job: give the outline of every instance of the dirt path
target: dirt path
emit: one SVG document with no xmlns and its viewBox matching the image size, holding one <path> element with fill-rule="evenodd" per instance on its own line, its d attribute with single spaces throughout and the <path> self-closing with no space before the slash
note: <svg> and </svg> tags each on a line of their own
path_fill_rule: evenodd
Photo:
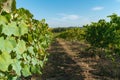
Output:
<svg viewBox="0 0 120 80">
<path fill-rule="evenodd" d="M 81 70 L 82 71 L 80 67 L 78 66 L 74 60 L 73 61 L 69 55 L 68 55 L 63 47 L 59 42 L 60 41 L 55 41 L 51 46 L 50 50 L 48 52 L 50 53 L 49 60 L 44 72 L 43 76 L 43 80 L 84 80 L 81 74 Z"/>
<path fill-rule="evenodd" d="M 91 67 L 90 67 L 89 63 L 88 63 L 84 62 L 84 59 L 80 58 L 77 57 L 77 54 L 70 49 L 70 45 L 69 47 L 67 43 L 65 43 L 65 41 L 58 39 L 57 38 L 58 43 L 62 46 L 67 54 L 68 56 L 69 54 L 69 56 L 76 64 L 77 65 L 82 68 L 83 72 L 81 72 L 82 76 L 84 76 L 84 80 L 94 80 L 95 79 L 90 72 L 91 70 L 95 70 Z M 92 64 L 96 64 L 98 63 L 92 62 L 90 63 Z M 89 62 L 90 59 L 87 59 L 87 62 Z M 72 46 L 72 45 L 71 44 L 71 46 Z"/>
<path fill-rule="evenodd" d="M 112 77 L 108 74 L 109 72 L 108 73 L 104 73 L 104 70 L 102 73 L 101 69 L 102 70 L 105 68 L 100 68 L 98 64 L 100 63 L 102 64 L 100 60 L 99 61 L 99 57 L 97 57 L 93 54 L 88 53 L 84 50 L 86 46 L 85 44 L 77 43 L 73 43 L 65 41 L 61 39 L 57 39 L 51 46 L 49 50 L 48 51 L 50 54 L 48 63 L 45 68 L 45 70 L 43 74 L 43 79 L 41 80 L 118 80 L 116 79 L 112 79 Z"/>
</svg>

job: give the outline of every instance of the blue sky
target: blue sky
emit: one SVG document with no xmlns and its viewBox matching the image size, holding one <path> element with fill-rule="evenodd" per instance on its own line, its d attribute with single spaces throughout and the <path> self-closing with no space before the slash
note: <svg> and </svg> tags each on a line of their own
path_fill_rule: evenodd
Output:
<svg viewBox="0 0 120 80">
<path fill-rule="evenodd" d="M 91 22 L 95 22 L 99 20 L 100 19 L 106 19 L 106 16 L 111 15 L 113 13 L 118 13 L 116 14 L 120 15 L 120 0 L 16 0 L 17 2 L 17 8 L 21 8 L 22 7 L 29 10 L 34 16 L 36 19 L 40 20 L 44 18 L 51 28 L 52 27 L 60 27 L 77 26 L 82 26 Z"/>
</svg>

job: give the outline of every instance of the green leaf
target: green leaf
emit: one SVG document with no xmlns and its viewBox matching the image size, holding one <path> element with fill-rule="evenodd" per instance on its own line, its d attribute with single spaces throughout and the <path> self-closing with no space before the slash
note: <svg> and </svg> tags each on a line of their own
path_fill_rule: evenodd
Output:
<svg viewBox="0 0 120 80">
<path fill-rule="evenodd" d="M 3 44 L 1 45 L 0 45 L 0 49 L 2 52 L 6 52 L 10 53 L 14 48 L 15 46 L 15 42 L 14 44 L 12 43 L 16 41 L 11 39 L 13 38 L 9 38 L 4 40 L 4 38 L 2 36 L 0 39 L 0 44 Z"/>
<path fill-rule="evenodd" d="M 10 37 L 6 39 L 11 43 L 14 48 L 15 48 L 17 44 L 15 38 L 14 37 Z"/>
<path fill-rule="evenodd" d="M 19 33 L 20 35 L 24 35 L 24 34 L 28 33 L 28 26 L 23 22 L 22 21 L 19 25 Z"/>
<path fill-rule="evenodd" d="M 17 77 L 13 77 L 12 80 L 17 80 L 18 78 Z"/>
<path fill-rule="evenodd" d="M 30 55 L 26 55 L 28 56 L 26 57 L 29 63 L 30 63 L 31 59 Z"/>
<path fill-rule="evenodd" d="M 31 72 L 34 73 L 42 74 L 41 70 L 40 72 L 40 67 L 37 65 L 33 66 L 31 66 Z"/>
<path fill-rule="evenodd" d="M 5 74 L 0 72 L 0 80 L 5 80 L 3 79 L 5 76 Z"/>
<path fill-rule="evenodd" d="M 26 60 L 27 54 L 25 53 L 23 54 L 22 55 L 23 59 Z"/>
<path fill-rule="evenodd" d="M 5 52 L 6 50 L 9 54 L 16 46 L 16 42 L 13 38 L 9 38 L 5 40 L 4 46 Z"/>
<path fill-rule="evenodd" d="M 4 25 L 3 28 L 2 33 L 3 33 L 8 36 L 11 36 L 13 34 L 15 36 L 19 36 L 19 32 L 16 22 L 12 22 L 7 25 Z"/>
<path fill-rule="evenodd" d="M 21 61 L 20 61 L 16 59 L 14 59 L 12 66 L 13 70 L 15 70 L 15 71 L 17 75 L 17 76 L 21 76 L 21 69 L 22 71 L 21 65 Z"/>
<path fill-rule="evenodd" d="M 31 58 L 30 55 L 26 54 L 28 53 L 24 53 L 23 52 L 22 57 L 24 60 L 24 64 L 29 64 L 31 62 Z"/>
<path fill-rule="evenodd" d="M 2 26 L 0 24 L 0 36 L 2 32 Z"/>
<path fill-rule="evenodd" d="M 45 61 L 40 61 L 39 63 L 42 68 L 43 68 L 44 62 Z"/>
<path fill-rule="evenodd" d="M 3 44 L 2 45 L 0 45 L 0 50 L 3 51 L 4 50 L 4 46 L 3 48 L 4 42 L 4 37 L 0 37 L 0 44 Z"/>
<path fill-rule="evenodd" d="M 1 55 L 0 53 L 0 70 L 3 71 L 8 71 L 8 67 L 12 62 L 13 64 L 13 60 L 11 58 L 10 54 L 9 54 L 5 52 L 4 51 Z"/>
<path fill-rule="evenodd" d="M 18 55 L 24 53 L 25 50 L 26 52 L 26 44 L 23 40 L 19 40 L 17 45 L 15 49 L 15 50 L 17 54 Z"/>
<path fill-rule="evenodd" d="M 9 54 L 14 48 L 10 41 L 6 40 L 3 42 L 5 42 L 4 45 L 4 51 L 7 51 Z"/>
<path fill-rule="evenodd" d="M 8 23 L 7 18 L 4 16 L 0 15 L 0 25 L 3 24 Z"/>
<path fill-rule="evenodd" d="M 28 65 L 24 65 L 23 69 L 22 67 L 22 72 L 23 76 L 25 76 L 26 77 L 31 75 L 30 68 L 30 66 Z"/>
<path fill-rule="evenodd" d="M 33 40 L 31 35 L 29 33 L 28 35 L 28 41 L 32 42 Z"/>
<path fill-rule="evenodd" d="M 38 63 L 38 59 L 34 58 L 33 57 L 31 61 L 33 62 L 30 62 L 34 65 L 36 65 Z"/>
<path fill-rule="evenodd" d="M 28 50 L 30 54 L 34 56 L 35 54 L 33 50 L 33 49 L 32 45 L 31 47 L 28 47 Z"/>
</svg>

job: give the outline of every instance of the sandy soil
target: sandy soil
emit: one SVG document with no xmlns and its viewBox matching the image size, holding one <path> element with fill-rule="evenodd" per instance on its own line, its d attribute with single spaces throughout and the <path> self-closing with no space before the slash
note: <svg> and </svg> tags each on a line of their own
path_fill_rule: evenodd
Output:
<svg viewBox="0 0 120 80">
<path fill-rule="evenodd" d="M 88 46 L 86 44 L 78 42 L 71 42 L 60 39 L 56 39 L 48 51 L 50 53 L 49 60 L 45 68 L 42 78 L 42 80 L 120 80 L 120 72 L 119 67 L 115 68 L 115 67 L 111 61 L 106 59 L 107 58 L 101 58 L 97 55 L 93 54 L 95 53 L 88 52 L 85 50 Z"/>
</svg>

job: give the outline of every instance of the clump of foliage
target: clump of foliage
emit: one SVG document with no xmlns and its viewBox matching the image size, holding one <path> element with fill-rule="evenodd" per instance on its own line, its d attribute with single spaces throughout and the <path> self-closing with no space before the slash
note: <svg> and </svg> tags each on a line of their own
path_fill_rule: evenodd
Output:
<svg viewBox="0 0 120 80">
<path fill-rule="evenodd" d="M 23 8 L 22 8 L 15 10 L 10 13 L 4 12 L 1 13 L 0 18 L 0 80 L 16 80 L 20 78 L 20 76 L 22 76 L 26 77 L 36 73 L 42 74 L 42 69 L 47 59 L 47 57 L 48 53 L 46 53 L 46 49 L 47 49 L 51 41 L 51 33 L 49 30 L 48 24 L 46 24 L 44 19 L 40 21 L 38 20 L 33 19 L 33 15 L 27 10 Z"/>
<path fill-rule="evenodd" d="M 66 40 L 73 41 L 79 41 L 83 39 L 84 35 L 84 29 L 82 28 L 77 27 L 79 28 L 74 28 L 68 29 L 65 31 L 59 34 L 57 37 L 62 38 Z"/>
<path fill-rule="evenodd" d="M 109 23 L 108 21 L 107 23 L 104 19 L 97 21 L 99 22 L 94 22 L 89 25 L 83 26 L 86 28 L 85 31 L 85 40 L 90 43 L 92 47 L 101 48 L 107 51 L 107 53 L 110 53 L 113 55 L 113 54 L 118 55 L 120 55 L 119 50 L 120 52 L 120 16 L 119 16 L 115 14 L 108 16 L 110 19 Z M 110 54 L 106 54 L 108 55 Z"/>
</svg>

